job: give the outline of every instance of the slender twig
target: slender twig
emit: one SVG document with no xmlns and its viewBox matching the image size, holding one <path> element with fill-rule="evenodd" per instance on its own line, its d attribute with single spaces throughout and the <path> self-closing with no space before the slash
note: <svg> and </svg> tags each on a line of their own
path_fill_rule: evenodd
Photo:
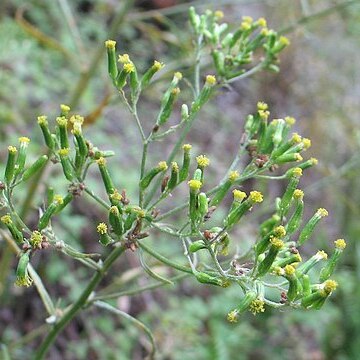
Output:
<svg viewBox="0 0 360 360">
<path fill-rule="evenodd" d="M 101 271 L 97 271 L 93 276 L 91 280 L 83 291 L 79 298 L 73 304 L 70 308 L 63 316 L 52 328 L 38 349 L 35 355 L 35 358 L 40 360 L 44 358 L 50 347 L 53 343 L 58 335 L 63 329 L 76 315 L 86 303 L 89 297 L 94 290 L 103 278 L 107 271 L 119 256 L 125 251 L 125 247 L 121 246 L 114 249 L 105 260 Z"/>
<path fill-rule="evenodd" d="M 127 313 L 120 310 L 103 301 L 96 301 L 95 300 L 94 305 L 98 307 L 109 311 L 124 318 L 125 318 L 131 322 L 146 333 L 150 341 L 151 345 L 151 350 L 149 355 L 149 359 L 154 359 L 154 357 L 156 350 L 155 341 L 151 331 L 150 330 L 146 325 L 137 319 L 133 317 Z"/>
</svg>

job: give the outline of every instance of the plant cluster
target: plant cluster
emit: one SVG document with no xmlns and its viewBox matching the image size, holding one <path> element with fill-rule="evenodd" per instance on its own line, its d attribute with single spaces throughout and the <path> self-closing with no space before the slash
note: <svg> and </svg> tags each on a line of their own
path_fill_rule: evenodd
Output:
<svg viewBox="0 0 360 360">
<path fill-rule="evenodd" d="M 16 285 L 29 287 L 34 281 L 51 316 L 52 328 L 37 352 L 37 357 L 42 358 L 58 334 L 83 306 L 92 304 L 116 313 L 120 312 L 93 292 L 110 267 L 127 250 L 145 252 L 172 268 L 193 276 L 198 282 L 222 287 L 239 286 L 239 299 L 234 299 L 234 309 L 229 312 L 227 317 L 230 322 L 236 322 L 240 314 L 248 310 L 255 314 L 265 311 L 266 306 L 277 308 L 292 307 L 319 309 L 338 285 L 331 277 L 341 254 L 346 246 L 344 239 L 336 239 L 334 252 L 329 256 L 322 250 L 306 260 L 301 259 L 300 249 L 311 237 L 319 221 L 329 214 L 322 208 L 318 209 L 310 219 L 304 219 L 304 192 L 298 187 L 303 171 L 318 163 L 314 157 L 304 161 L 303 156 L 312 141 L 290 131 L 296 120 L 289 116 L 282 119 L 270 119 L 269 106 L 263 102 L 258 102 L 255 112 L 247 116 L 237 154 L 223 179 L 211 189 L 207 189 L 207 170 L 211 160 L 205 155 L 198 154 L 195 159 L 191 153 L 192 146 L 184 141 L 200 111 L 221 87 L 262 70 L 278 71 L 278 54 L 290 43 L 286 38 L 267 28 L 265 19 L 254 20 L 247 16 L 235 31 L 230 31 L 228 24 L 222 22 L 223 13 L 219 11 L 199 15 L 191 7 L 190 22 L 195 36 L 194 79 L 193 83 L 179 72 L 175 73 L 160 101 L 158 114 L 149 133 L 145 132 L 138 114 L 138 103 L 144 89 L 148 87 L 165 65 L 157 61 L 141 75 L 128 54 L 116 55 L 116 41 L 109 40 L 105 42 L 108 58 L 108 72 L 114 86 L 132 115 L 142 140 L 143 148 L 139 171 L 138 199 L 130 199 L 111 174 L 111 158 L 116 153 L 98 148 L 87 138 L 83 129 L 84 117 L 72 113 L 68 106 L 62 105 L 54 127 L 45 116 L 39 116 L 38 121 L 47 149 L 47 154 L 40 156 L 31 166 L 26 166 L 27 151 L 30 140 L 26 137 L 19 138 L 19 146 L 8 146 L 8 157 L 1 187 L 1 202 L 6 211 L 1 220 L 20 249 Z M 31 264 L 32 253 L 49 247 L 59 250 L 96 271 L 78 300 L 60 315 Z M 103 260 L 97 260 L 98 255 L 81 253 L 65 242 L 58 239 L 50 222 L 61 214 L 62 210 L 84 192 L 104 208 L 104 219 L 93 228 L 98 233 L 100 245 L 112 249 Z M 255 189 L 247 194 L 239 188 L 248 179 L 284 180 L 288 183 L 284 194 L 275 200 L 274 213 L 260 224 L 257 239 L 250 254 L 228 254 L 234 240 L 232 230 L 244 223 L 249 212 L 258 209 L 266 196 Z M 35 228 L 26 224 L 17 211 L 14 196 L 16 189 L 44 168 L 50 162 L 55 166 L 60 166 L 68 184 L 67 194 L 57 194 L 49 188 Z M 153 232 L 160 232 L 182 242 L 188 264 L 182 265 L 164 256 L 148 244 L 146 239 Z M 156 164 L 148 164 L 147 154 L 152 143 L 163 140 L 173 132 L 179 132 L 178 140 L 168 158 Z M 97 167 L 107 196 L 104 200 L 87 186 L 87 175 L 91 167 Z M 188 197 L 184 203 L 166 212 L 162 212 L 161 205 L 182 186 L 188 186 Z M 182 103 L 178 125 L 168 127 L 167 123 L 180 101 L 182 85 L 191 87 L 193 97 L 188 104 Z M 212 217 L 231 191 L 234 198 L 221 219 Z M 170 283 L 167 279 L 153 271 L 140 254 L 140 260 L 145 272 L 161 283 Z M 215 74 L 205 75 L 205 82 L 201 84 L 202 59 L 212 62 Z M 182 224 L 170 223 L 171 216 L 182 211 Z M 248 155 L 249 163 L 240 170 L 240 159 Z"/>
</svg>

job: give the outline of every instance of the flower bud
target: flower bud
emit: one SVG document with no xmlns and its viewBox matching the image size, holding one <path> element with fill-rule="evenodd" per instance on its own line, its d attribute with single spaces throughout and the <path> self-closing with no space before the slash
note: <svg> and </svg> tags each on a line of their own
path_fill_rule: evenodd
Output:
<svg viewBox="0 0 360 360">
<path fill-rule="evenodd" d="M 63 170 L 63 172 L 67 180 L 72 181 L 73 177 L 74 177 L 73 170 L 69 157 L 69 148 L 61 148 L 58 152 Z"/>
<path fill-rule="evenodd" d="M 102 222 L 97 225 L 97 231 L 100 237 L 99 242 L 104 246 L 105 246 L 109 245 L 112 241 L 112 240 L 108 234 L 107 231 L 107 225 L 104 223 Z"/>
<path fill-rule="evenodd" d="M 302 170 L 298 168 L 297 168 L 292 171 L 292 172 L 290 180 L 288 185 L 283 196 L 282 196 L 279 208 L 280 210 L 281 217 L 285 216 L 289 210 L 292 198 L 299 182 L 300 178 L 302 174 Z"/>
<path fill-rule="evenodd" d="M 166 171 L 168 167 L 165 161 L 160 161 L 157 166 L 153 168 L 146 174 L 144 176 L 140 181 L 140 187 L 143 191 L 144 190 L 148 187 L 155 176 L 160 173 Z"/>
<path fill-rule="evenodd" d="M 19 139 L 19 143 L 20 143 L 18 155 L 16 160 L 15 171 L 15 175 L 19 174 L 20 173 L 24 170 L 24 165 L 25 167 L 27 149 L 30 141 L 30 139 L 26 137 L 20 137 Z"/>
<path fill-rule="evenodd" d="M 113 194 L 115 188 L 106 165 L 106 161 L 105 158 L 101 157 L 95 162 L 97 162 L 99 169 L 104 185 L 106 192 L 108 195 L 109 197 L 112 193 Z"/>
<path fill-rule="evenodd" d="M 55 213 L 58 208 L 58 207 L 62 205 L 64 201 L 62 197 L 59 195 L 55 195 L 53 201 L 48 207 L 40 218 L 39 221 L 38 226 L 38 230 L 40 231 L 44 229 L 49 223 L 51 218 Z"/>
<path fill-rule="evenodd" d="M 109 211 L 109 221 L 113 231 L 116 235 L 121 236 L 123 233 L 123 225 L 121 216 L 119 210 L 117 206 L 112 206 Z"/>
<path fill-rule="evenodd" d="M 301 232 L 298 239 L 298 245 L 300 246 L 304 244 L 309 238 L 312 234 L 317 224 L 321 219 L 322 218 L 328 215 L 328 211 L 322 208 L 321 208 L 317 210 L 317 211 L 309 221 L 304 227 Z"/>
<path fill-rule="evenodd" d="M 104 42 L 107 50 L 108 66 L 108 72 L 110 77 L 114 82 L 116 78 L 118 73 L 118 72 L 116 60 L 116 41 L 110 40 L 108 40 Z"/>
<path fill-rule="evenodd" d="M 38 123 L 42 131 L 44 138 L 45 142 L 49 149 L 54 150 L 54 141 L 50 132 L 48 124 L 47 117 L 45 116 L 40 116 L 36 119 L 38 119 Z"/>
<path fill-rule="evenodd" d="M 283 241 L 277 238 L 273 237 L 270 241 L 271 244 L 270 249 L 268 253 L 262 262 L 259 264 L 257 273 L 257 277 L 260 277 L 266 274 L 270 269 L 272 265 L 275 260 L 277 255 L 284 245 Z"/>
<path fill-rule="evenodd" d="M 233 183 L 239 178 L 239 173 L 236 171 L 231 171 L 229 175 L 227 180 L 223 183 L 215 194 L 215 196 L 211 199 L 210 206 L 216 206 L 221 202 L 228 192 Z"/>
<path fill-rule="evenodd" d="M 39 157 L 29 168 L 25 170 L 22 176 L 22 181 L 26 181 L 27 180 L 33 175 L 38 172 L 38 171 L 44 167 L 48 160 L 48 156 L 46 155 L 42 155 L 44 156 Z"/>
<path fill-rule="evenodd" d="M 183 152 L 184 150 L 183 157 L 183 162 L 182 167 L 179 173 L 179 183 L 186 180 L 188 176 L 189 172 L 190 160 L 190 151 L 192 146 L 190 144 L 187 144 L 183 145 Z"/>
<path fill-rule="evenodd" d="M 324 268 L 321 269 L 320 274 L 320 281 L 323 282 L 329 278 L 333 273 L 340 258 L 342 253 L 346 246 L 346 243 L 344 239 L 339 239 L 334 242 L 335 245 L 335 249 L 333 253 L 330 258 L 327 262 Z"/>
<path fill-rule="evenodd" d="M 17 152 L 17 148 L 13 146 L 8 146 L 8 156 L 5 171 L 5 179 L 7 184 L 10 184 L 13 179 L 15 172 L 16 156 Z"/>
<path fill-rule="evenodd" d="M 28 287 L 32 285 L 33 280 L 28 273 L 27 269 L 29 264 L 30 258 L 30 253 L 29 251 L 27 252 L 21 253 L 16 272 L 16 280 L 15 285 Z"/>
<path fill-rule="evenodd" d="M 11 216 L 10 214 L 6 214 L 0 218 L 1 222 L 8 228 L 13 238 L 16 242 L 18 245 L 22 245 L 24 241 L 22 232 L 18 229 L 12 220 Z"/>
<path fill-rule="evenodd" d="M 164 64 L 160 62 L 155 60 L 152 66 L 146 71 L 141 80 L 141 89 L 143 89 L 147 86 L 154 75 L 164 67 Z"/>
<path fill-rule="evenodd" d="M 69 148 L 69 142 L 67 130 L 68 125 L 68 121 L 65 117 L 61 116 L 63 117 L 57 117 L 56 121 L 57 121 L 59 132 L 60 142 L 61 148 Z"/>
</svg>

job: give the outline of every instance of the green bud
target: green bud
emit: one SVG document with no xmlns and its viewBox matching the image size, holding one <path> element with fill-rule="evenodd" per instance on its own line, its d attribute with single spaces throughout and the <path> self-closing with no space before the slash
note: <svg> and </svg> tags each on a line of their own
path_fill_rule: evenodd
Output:
<svg viewBox="0 0 360 360">
<path fill-rule="evenodd" d="M 30 258 L 30 252 L 24 252 L 26 253 L 21 253 L 16 272 L 16 280 L 15 284 L 18 286 L 23 286 L 27 287 L 31 286 L 31 285 L 33 281 L 29 274 L 27 269 L 29 264 Z"/>
<path fill-rule="evenodd" d="M 295 210 L 291 217 L 286 225 L 286 230 L 288 234 L 289 235 L 293 234 L 300 226 L 301 225 L 304 207 L 304 203 L 302 199 L 296 199 L 296 205 Z"/>
<path fill-rule="evenodd" d="M 95 162 L 97 162 L 99 169 L 105 188 L 106 192 L 109 196 L 113 193 L 115 188 L 113 184 L 113 182 L 108 171 L 105 158 L 101 157 Z"/>
<path fill-rule="evenodd" d="M 259 264 L 257 273 L 257 277 L 259 277 L 263 276 L 269 271 L 277 256 L 279 252 L 284 245 L 283 241 L 279 240 L 281 239 L 274 238 L 272 239 L 271 240 L 271 244 L 270 249 L 263 261 Z"/>
<path fill-rule="evenodd" d="M 49 149 L 54 150 L 54 148 L 55 144 L 50 131 L 49 128 L 47 118 L 46 116 L 39 116 L 38 119 L 38 123 L 42 131 L 44 138 L 45 142 Z"/>
<path fill-rule="evenodd" d="M 287 213 L 290 207 L 291 202 L 295 191 L 299 182 L 302 171 L 301 169 L 297 169 L 295 172 L 295 170 L 293 171 L 288 185 L 283 196 L 282 196 L 279 208 L 280 210 L 281 217 L 285 216 Z"/>
<path fill-rule="evenodd" d="M 300 246 L 304 244 L 309 238 L 312 234 L 317 224 L 321 219 L 322 218 L 328 215 L 328 213 L 325 209 L 321 208 L 317 210 L 317 211 L 309 221 L 304 227 L 301 232 L 298 239 L 298 245 Z"/>
<path fill-rule="evenodd" d="M 63 205 L 64 199 L 60 196 L 55 194 L 53 202 L 49 205 L 41 217 L 40 217 L 38 225 L 38 230 L 40 231 L 44 229 L 49 223 L 51 218 L 56 212 L 58 210 L 59 206 Z"/>
<path fill-rule="evenodd" d="M 61 148 L 69 148 L 69 142 L 67 130 L 68 124 L 68 120 L 64 117 L 59 117 L 55 120 L 57 121 L 59 134 L 60 140 L 60 144 Z"/>
<path fill-rule="evenodd" d="M 168 97 L 167 96 L 167 101 L 160 111 L 157 119 L 156 124 L 160 126 L 166 123 L 168 119 L 169 119 L 174 107 L 174 104 L 180 92 L 180 88 L 176 88 L 172 89 Z"/>
<path fill-rule="evenodd" d="M 16 156 L 17 152 L 17 148 L 13 146 L 9 146 L 8 149 L 8 156 L 5 171 L 5 179 L 7 184 L 11 184 L 10 183 L 13 179 L 15 172 Z"/>
<path fill-rule="evenodd" d="M 74 177 L 73 170 L 68 154 L 69 154 L 69 148 L 63 148 L 61 149 L 60 149 L 58 153 L 59 153 L 61 163 L 63 171 L 64 174 L 67 180 L 72 181 L 73 177 Z"/>
<path fill-rule="evenodd" d="M 330 258 L 327 262 L 325 266 L 321 269 L 319 278 L 321 282 L 323 282 L 329 278 L 333 273 L 335 269 L 343 251 L 345 249 L 346 245 L 345 241 L 343 239 L 339 239 L 335 241 L 335 249 L 333 253 Z"/>
<path fill-rule="evenodd" d="M 72 201 L 74 197 L 73 194 L 69 193 L 63 198 L 63 199 L 62 203 L 59 203 L 54 213 L 54 214 L 58 214 L 59 213 Z"/>
<path fill-rule="evenodd" d="M 22 245 L 24 241 L 22 232 L 18 229 L 12 220 L 10 213 L 5 215 L 1 217 L 1 222 L 6 225 L 6 226 L 9 230 L 13 238 L 16 242 L 18 245 Z"/>
<path fill-rule="evenodd" d="M 167 170 L 167 165 L 165 161 L 160 161 L 157 166 L 153 168 L 146 174 L 144 176 L 140 181 L 140 188 L 143 190 L 145 190 L 150 184 L 154 177 L 158 174 Z"/>
<path fill-rule="evenodd" d="M 177 163 L 175 162 L 174 161 L 171 165 L 171 173 L 170 178 L 167 184 L 167 187 L 169 191 L 173 190 L 177 184 L 178 183 L 179 173 L 179 168 Z"/>
<path fill-rule="evenodd" d="M 195 275 L 197 280 L 201 283 L 214 285 L 222 287 L 226 287 L 227 286 L 227 282 L 220 278 L 209 275 L 207 273 L 201 272 L 197 272 Z"/>
<path fill-rule="evenodd" d="M 193 253 L 197 252 L 197 251 L 202 249 L 206 249 L 206 246 L 203 240 L 199 240 L 190 244 L 189 249 L 190 252 Z"/>
<path fill-rule="evenodd" d="M 201 219 L 205 218 L 204 217 L 208 212 L 208 199 L 206 195 L 206 193 L 202 192 L 198 195 L 198 210 L 199 218 Z"/>
<path fill-rule="evenodd" d="M 124 230 L 123 227 L 122 219 L 118 208 L 116 207 L 118 206 L 112 206 L 109 211 L 109 219 L 110 225 L 111 225 L 113 230 L 116 235 L 120 236 L 122 235 Z"/>
<path fill-rule="evenodd" d="M 164 65 L 158 61 L 154 61 L 154 64 L 146 71 L 141 80 L 141 89 L 143 89 L 147 86 L 154 75 L 164 67 Z"/>
<path fill-rule="evenodd" d="M 116 42 L 112 40 L 106 40 L 105 45 L 107 50 L 108 66 L 108 72 L 110 77 L 114 82 L 117 76 L 118 72 L 118 71 L 116 59 Z"/>
<path fill-rule="evenodd" d="M 226 75 L 225 74 L 225 58 L 224 53 L 216 49 L 215 48 L 212 52 L 213 61 L 218 74 L 222 76 Z"/>
<path fill-rule="evenodd" d="M 185 181 L 187 178 L 189 173 L 190 159 L 190 153 L 191 145 L 189 144 L 185 144 L 183 147 L 183 152 L 184 150 L 183 157 L 183 162 L 182 167 L 179 173 L 179 183 Z"/>
<path fill-rule="evenodd" d="M 196 14 L 195 8 L 191 6 L 189 9 L 189 17 L 191 25 L 193 28 L 195 32 L 195 33 L 199 33 L 200 29 L 200 19 L 199 15 Z"/>
<path fill-rule="evenodd" d="M 246 311 L 249 307 L 252 302 L 257 298 L 257 293 L 254 291 L 251 290 L 247 292 L 244 297 L 239 304 L 236 309 L 238 313 L 242 313 Z"/>
<path fill-rule="evenodd" d="M 17 175 L 23 171 L 25 166 L 27 149 L 30 141 L 30 139 L 26 137 L 20 137 L 19 139 L 19 143 L 20 143 L 18 155 L 16 160 L 15 171 L 15 175 Z"/>
<path fill-rule="evenodd" d="M 42 169 L 46 164 L 48 160 L 48 156 L 46 155 L 42 155 L 44 156 L 39 157 L 29 168 L 25 170 L 22 176 L 22 181 L 26 181 L 27 180 L 33 175 Z"/>
</svg>

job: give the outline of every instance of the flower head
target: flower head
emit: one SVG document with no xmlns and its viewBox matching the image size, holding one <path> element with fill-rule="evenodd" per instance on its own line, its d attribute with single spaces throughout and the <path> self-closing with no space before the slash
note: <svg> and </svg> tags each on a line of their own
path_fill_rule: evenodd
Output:
<svg viewBox="0 0 360 360">
<path fill-rule="evenodd" d="M 234 190 L 233 191 L 233 196 L 235 201 L 241 202 L 247 195 L 246 193 L 236 189 Z"/>
<path fill-rule="evenodd" d="M 118 58 L 118 62 L 125 64 L 131 62 L 130 58 L 128 54 L 122 54 L 124 55 L 119 55 Z"/>
<path fill-rule="evenodd" d="M 17 148 L 14 146 L 8 146 L 8 149 L 9 153 L 14 154 L 18 153 L 17 152 Z"/>
<path fill-rule="evenodd" d="M 296 189 L 293 194 L 293 198 L 298 200 L 302 200 L 304 196 L 304 192 L 301 190 L 300 189 Z"/>
<path fill-rule="evenodd" d="M 38 116 L 37 119 L 39 125 L 44 125 L 44 126 L 48 125 L 47 117 L 43 115 L 42 116 Z"/>
<path fill-rule="evenodd" d="M 183 146 L 183 150 L 187 152 L 191 150 L 192 146 L 191 144 L 184 144 Z"/>
<path fill-rule="evenodd" d="M 98 224 L 97 227 L 97 231 L 100 235 L 101 233 L 102 235 L 107 233 L 107 225 L 103 222 L 102 222 Z"/>
<path fill-rule="evenodd" d="M 338 240 L 334 241 L 335 248 L 340 250 L 344 250 L 346 246 L 347 245 L 345 240 L 343 239 L 336 239 Z"/>
<path fill-rule="evenodd" d="M 20 137 L 18 140 L 20 144 L 28 144 L 30 141 L 31 140 L 27 137 Z"/>
<path fill-rule="evenodd" d="M 256 315 L 258 313 L 264 312 L 265 310 L 264 304 L 265 304 L 263 300 L 259 299 L 256 299 L 252 301 L 249 307 L 249 310 L 253 313 L 251 314 Z"/>
<path fill-rule="evenodd" d="M 128 62 L 124 64 L 123 67 L 123 68 L 126 73 L 130 73 L 135 72 L 135 67 L 133 63 L 132 62 Z"/>
<path fill-rule="evenodd" d="M 249 197 L 250 200 L 255 203 L 261 203 L 263 200 L 263 196 L 261 192 L 257 191 L 251 191 Z"/>
<path fill-rule="evenodd" d="M 33 248 L 41 248 L 42 238 L 42 236 L 40 232 L 36 230 L 37 231 L 33 231 L 32 233 L 29 241 Z"/>
<path fill-rule="evenodd" d="M 11 225 L 13 223 L 11 218 L 10 214 L 7 214 L 5 215 L 0 218 L 1 222 L 5 224 L 6 225 Z"/>
<path fill-rule="evenodd" d="M 188 181 L 189 188 L 193 191 L 198 191 L 201 187 L 202 186 L 202 182 L 199 180 L 198 180 L 193 179 Z"/>
<path fill-rule="evenodd" d="M 273 231 L 273 232 L 276 238 L 277 237 L 282 238 L 286 235 L 286 231 L 284 226 L 280 225 L 281 226 L 277 226 Z"/>
<path fill-rule="evenodd" d="M 209 166 L 210 162 L 209 158 L 208 158 L 204 155 L 200 155 L 196 157 L 197 163 L 200 168 L 204 168 L 208 166 Z"/>
<path fill-rule="evenodd" d="M 327 210 L 323 208 L 319 208 L 316 213 L 321 217 L 325 217 L 328 216 L 328 212 Z"/>
<path fill-rule="evenodd" d="M 295 269 L 294 266 L 290 265 L 286 265 L 284 269 L 286 275 L 291 276 L 295 273 Z"/>
<path fill-rule="evenodd" d="M 160 161 L 158 164 L 157 168 L 161 171 L 163 171 L 167 170 L 168 167 L 166 161 Z"/>
<path fill-rule="evenodd" d="M 230 311 L 227 315 L 227 320 L 231 323 L 236 323 L 238 320 L 238 312 L 237 310 L 234 310 Z"/>
<path fill-rule="evenodd" d="M 105 40 L 105 45 L 107 49 L 115 49 L 116 43 L 116 41 L 112 40 L 107 40 L 106 42 Z"/>
<path fill-rule="evenodd" d="M 239 176 L 239 172 L 237 171 L 231 171 L 229 174 L 228 179 L 232 182 L 234 182 Z"/>
<path fill-rule="evenodd" d="M 325 281 L 323 285 L 323 290 L 324 290 L 326 294 L 330 294 L 332 292 L 337 289 L 338 283 L 335 281 L 330 279 L 330 280 Z"/>
<path fill-rule="evenodd" d="M 286 116 L 285 119 L 284 119 L 287 125 L 291 126 L 295 124 L 296 120 L 295 118 L 290 116 Z"/>
<path fill-rule="evenodd" d="M 206 78 L 206 80 L 205 84 L 209 86 L 213 86 L 215 85 L 217 81 L 215 76 L 213 75 L 207 75 Z"/>
</svg>

